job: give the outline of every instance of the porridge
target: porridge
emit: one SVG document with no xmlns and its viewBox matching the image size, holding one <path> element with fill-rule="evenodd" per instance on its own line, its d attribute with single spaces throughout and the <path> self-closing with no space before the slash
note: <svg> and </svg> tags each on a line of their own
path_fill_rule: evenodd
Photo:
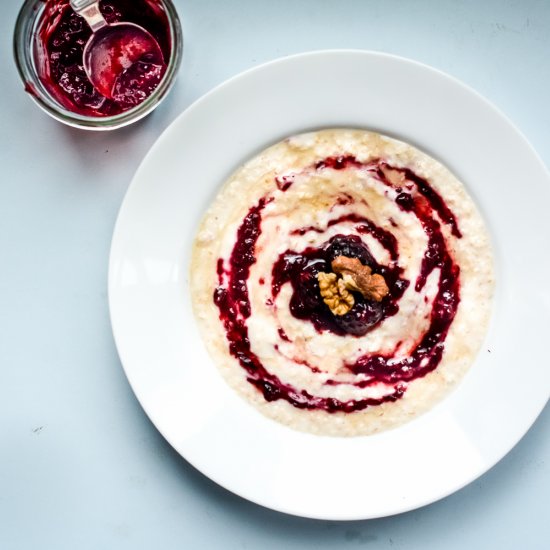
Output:
<svg viewBox="0 0 550 550">
<path fill-rule="evenodd" d="M 227 382 L 262 413 L 295 429 L 326 435 L 350 436 L 372 434 L 403 423 L 433 406 L 463 377 L 481 347 L 490 315 L 494 279 L 492 253 L 488 233 L 476 208 L 460 182 L 442 164 L 408 144 L 375 133 L 357 130 L 333 129 L 289 137 L 251 159 L 229 178 L 207 211 L 196 236 L 191 267 L 191 289 L 195 314 L 208 350 Z"/>
</svg>

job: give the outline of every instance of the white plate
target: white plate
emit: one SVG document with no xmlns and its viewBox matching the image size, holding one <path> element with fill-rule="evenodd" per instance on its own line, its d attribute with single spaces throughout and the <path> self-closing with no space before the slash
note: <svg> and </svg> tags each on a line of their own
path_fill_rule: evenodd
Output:
<svg viewBox="0 0 550 550">
<path fill-rule="evenodd" d="M 307 517 L 342 520 L 379 517 L 412 509 L 444 497 L 478 477 L 504 456 L 527 431 L 549 398 L 550 376 L 545 349 L 550 325 L 550 298 L 547 281 L 550 265 L 545 242 L 550 233 L 550 177 L 533 150 L 508 120 L 479 95 L 452 78 L 416 62 L 384 54 L 358 51 L 327 51 L 295 56 L 272 62 L 235 77 L 207 94 L 183 113 L 158 140 L 141 165 L 124 200 L 114 232 L 109 277 L 110 308 L 116 344 L 130 384 L 153 423 L 180 454 L 212 480 L 247 499 L 276 510 Z M 490 334 L 472 369 L 456 390 L 432 411 L 402 427 L 374 436 L 344 439 L 299 433 L 263 417 L 225 385 L 204 349 L 192 316 L 187 273 L 193 236 L 202 213 L 229 174 L 258 151 L 289 135 L 323 127 L 368 128 L 409 142 L 444 162 L 464 183 L 482 211 L 493 237 L 497 262 L 497 297 Z"/>
</svg>

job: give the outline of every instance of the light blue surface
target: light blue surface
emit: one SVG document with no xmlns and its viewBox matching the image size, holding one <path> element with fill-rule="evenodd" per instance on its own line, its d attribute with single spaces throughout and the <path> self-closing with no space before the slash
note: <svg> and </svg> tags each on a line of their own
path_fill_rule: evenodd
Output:
<svg viewBox="0 0 550 550">
<path fill-rule="evenodd" d="M 228 493 L 200 475 L 170 448 L 144 415 L 124 377 L 112 339 L 107 304 L 107 275 L 109 246 L 117 211 L 138 163 L 165 127 L 189 104 L 213 86 L 243 70 L 277 57 L 312 49 L 357 48 L 386 51 L 419 60 L 456 76 L 496 104 L 524 133 L 550 167 L 550 1 L 268 1 L 177 1 L 186 39 L 182 72 L 170 97 L 151 117 L 132 127 L 109 134 L 95 134 L 69 129 L 46 116 L 26 98 L 12 61 L 11 36 L 20 1 L 2 1 L 0 61 L 3 68 L 0 123 L 0 549 L 131 549 L 154 548 L 293 549 L 374 548 L 417 549 L 549 549 L 550 465 L 550 410 L 548 406 L 518 446 L 486 475 L 454 495 L 420 510 L 374 521 L 337 523 L 300 519 L 265 510 Z M 518 204 L 528 209 L 528 198 L 521 195 L 522 182 L 518 182 Z M 543 252 L 549 236 L 538 235 Z"/>
</svg>

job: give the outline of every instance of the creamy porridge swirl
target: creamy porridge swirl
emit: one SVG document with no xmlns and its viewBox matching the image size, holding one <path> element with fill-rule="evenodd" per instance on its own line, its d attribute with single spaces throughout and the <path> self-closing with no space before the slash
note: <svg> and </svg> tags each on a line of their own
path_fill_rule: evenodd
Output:
<svg viewBox="0 0 550 550">
<path fill-rule="evenodd" d="M 459 181 L 438 162 L 409 145 L 377 134 L 355 130 L 328 130 L 291 137 L 261 153 L 238 170 L 223 187 L 205 217 L 197 235 L 191 272 L 191 282 L 195 311 L 210 353 L 229 383 L 267 415 L 293 427 L 322 434 L 343 435 L 369 434 L 401 423 L 432 406 L 463 376 L 479 349 L 488 322 L 493 284 L 493 265 L 488 236 L 478 212 Z M 331 272 L 334 259 L 343 257 L 354 258 L 385 279 L 387 294 L 378 302 L 354 291 L 351 310 L 337 316 L 322 299 L 317 274 Z"/>
</svg>

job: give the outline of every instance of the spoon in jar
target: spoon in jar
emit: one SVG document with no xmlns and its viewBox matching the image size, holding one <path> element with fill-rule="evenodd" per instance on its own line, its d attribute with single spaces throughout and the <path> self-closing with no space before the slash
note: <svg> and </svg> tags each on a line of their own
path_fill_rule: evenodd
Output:
<svg viewBox="0 0 550 550">
<path fill-rule="evenodd" d="M 109 99 L 121 98 L 127 102 L 136 104 L 143 100 L 157 85 L 165 72 L 166 66 L 159 44 L 149 32 L 139 25 L 128 22 L 107 23 L 99 8 L 99 0 L 70 0 L 70 6 L 76 13 L 84 18 L 92 30 L 92 34 L 83 50 L 83 67 L 90 81 L 96 90 Z"/>
</svg>

